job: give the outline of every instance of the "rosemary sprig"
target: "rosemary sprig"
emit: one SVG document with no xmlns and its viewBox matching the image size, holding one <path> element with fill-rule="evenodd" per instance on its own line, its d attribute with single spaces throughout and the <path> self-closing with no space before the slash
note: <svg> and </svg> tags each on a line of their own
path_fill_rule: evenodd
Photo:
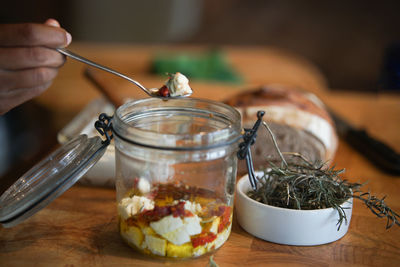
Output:
<svg viewBox="0 0 400 267">
<path fill-rule="evenodd" d="M 381 218 L 386 217 L 387 219 L 386 229 L 388 229 L 392 227 L 392 226 L 396 224 L 396 225 L 400 226 L 399 218 L 400 218 L 399 214 L 394 211 L 389 207 L 388 207 L 384 201 L 384 199 L 387 197 L 385 196 L 381 199 L 371 195 L 370 192 L 367 192 L 363 193 L 360 191 L 356 191 L 358 192 L 353 193 L 353 198 L 356 198 L 362 201 L 371 211 L 373 213 L 378 217 Z"/>
<path fill-rule="evenodd" d="M 217 263 L 214 261 L 213 256 L 214 255 L 210 256 L 209 261 L 207 265 L 207 267 L 219 267 Z"/>
<path fill-rule="evenodd" d="M 344 209 L 341 205 L 352 198 L 361 200 L 377 217 L 387 217 L 386 230 L 395 225 L 400 226 L 400 215 L 388 207 L 384 201 L 385 197 L 380 199 L 368 193 L 364 193 L 359 189 L 364 185 L 357 183 L 351 183 L 346 180 L 342 180 L 340 176 L 345 170 L 336 170 L 335 167 L 328 167 L 325 163 L 319 162 L 310 162 L 302 155 L 298 153 L 288 152 L 281 153 L 274 136 L 267 123 L 263 122 L 272 138 L 275 147 L 282 161 L 279 166 L 268 160 L 269 166 L 264 172 L 263 177 L 257 177 L 258 186 L 257 190 L 248 192 L 249 197 L 259 202 L 274 206 L 292 209 L 301 209 L 305 210 L 329 208 L 334 208 L 338 213 L 339 217 L 337 225 L 339 230 L 343 222 L 347 222 L 346 214 Z M 285 159 L 283 155 L 291 156 L 290 161 Z"/>
</svg>

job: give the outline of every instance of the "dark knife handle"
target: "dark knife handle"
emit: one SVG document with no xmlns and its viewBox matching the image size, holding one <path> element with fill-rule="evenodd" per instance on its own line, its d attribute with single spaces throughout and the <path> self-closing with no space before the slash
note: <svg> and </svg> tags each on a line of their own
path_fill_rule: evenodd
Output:
<svg viewBox="0 0 400 267">
<path fill-rule="evenodd" d="M 385 144 L 373 138 L 364 130 L 360 130 L 350 129 L 346 134 L 345 138 L 348 143 L 354 148 L 360 152 L 366 157 L 374 164 L 382 169 L 388 173 L 396 175 L 400 175 L 400 155 L 395 151 Z"/>
</svg>

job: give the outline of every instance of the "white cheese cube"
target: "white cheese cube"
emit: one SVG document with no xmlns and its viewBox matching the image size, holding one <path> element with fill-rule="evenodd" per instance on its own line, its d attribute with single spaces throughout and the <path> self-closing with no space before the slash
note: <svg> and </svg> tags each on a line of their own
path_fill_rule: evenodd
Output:
<svg viewBox="0 0 400 267">
<path fill-rule="evenodd" d="M 191 217 L 186 217 L 183 219 L 183 223 L 181 227 L 177 228 L 172 231 L 165 233 L 159 234 L 175 245 L 181 245 L 185 243 L 190 242 L 190 235 L 193 235 L 200 234 L 202 230 L 200 223 L 200 218 L 196 215 Z M 168 219 L 169 223 L 172 219 Z"/>
<path fill-rule="evenodd" d="M 193 216 L 184 218 L 183 221 L 186 231 L 189 235 L 194 235 L 199 234 L 202 232 L 202 228 L 200 224 L 200 218 L 196 215 Z"/>
<path fill-rule="evenodd" d="M 218 233 L 218 227 L 220 223 L 220 217 L 216 217 L 213 221 L 211 226 L 210 228 L 210 232 L 214 233 L 216 236 Z"/>
<path fill-rule="evenodd" d="M 150 210 L 154 209 L 154 201 L 145 197 L 134 196 L 133 199 L 136 205 L 135 204 L 135 209 L 132 209 L 132 215 L 134 215 L 143 210 Z"/>
<path fill-rule="evenodd" d="M 131 216 L 131 208 L 130 206 L 131 198 L 124 198 L 119 202 L 118 207 L 118 212 L 121 217 L 121 218 L 125 220 Z"/>
<path fill-rule="evenodd" d="M 218 235 L 217 234 L 217 238 L 214 240 L 215 248 L 216 249 L 223 245 L 224 243 L 228 238 L 230 234 L 231 230 L 231 224 L 230 226 Z"/>
<path fill-rule="evenodd" d="M 146 227 L 146 226 L 142 228 L 142 231 L 144 235 L 154 235 L 156 234 L 154 230 L 150 227 Z"/>
<path fill-rule="evenodd" d="M 201 212 L 202 208 L 200 204 L 198 203 L 187 201 L 186 201 L 184 205 L 184 209 L 189 211 L 193 213 L 193 214 L 197 214 L 197 213 Z"/>
<path fill-rule="evenodd" d="M 128 197 L 124 198 L 120 201 L 118 205 L 118 209 L 120 216 L 124 219 L 126 219 L 132 216 L 145 209 L 150 210 L 154 209 L 154 201 L 149 199 L 145 197 L 133 196 L 132 198 Z"/>
<path fill-rule="evenodd" d="M 203 246 L 197 246 L 197 247 L 193 249 L 193 256 L 198 257 L 196 256 L 200 256 L 206 253 L 207 251 L 205 247 Z"/>
<path fill-rule="evenodd" d="M 142 243 L 143 239 L 143 235 L 141 231 L 138 227 L 133 226 L 129 226 L 126 231 L 122 231 L 121 233 L 124 238 L 130 243 L 133 243 L 136 247 L 140 247 Z"/>
<path fill-rule="evenodd" d="M 167 241 L 163 239 L 150 235 L 145 235 L 145 240 L 146 246 L 152 253 L 156 255 L 165 256 L 166 252 L 167 245 Z"/>
<path fill-rule="evenodd" d="M 180 96 L 193 93 L 192 92 L 192 90 L 189 85 L 189 81 L 186 76 L 178 72 L 177 73 L 173 75 L 171 79 L 168 80 L 166 84 L 169 89 L 171 96 Z"/>
<path fill-rule="evenodd" d="M 170 232 L 163 234 L 162 236 L 168 240 L 170 242 L 176 245 L 181 245 L 185 243 L 190 242 L 190 237 L 188 233 L 186 231 L 186 227 L 184 226 L 181 227 L 176 229 Z"/>
<path fill-rule="evenodd" d="M 171 215 L 165 217 L 158 221 L 150 223 L 150 227 L 158 234 L 162 236 L 167 233 L 175 230 L 183 226 L 183 223 L 180 217 L 174 217 Z"/>
<path fill-rule="evenodd" d="M 138 182 L 138 187 L 139 191 L 143 194 L 150 192 L 151 187 L 150 184 L 148 180 L 144 178 L 140 178 Z"/>
</svg>

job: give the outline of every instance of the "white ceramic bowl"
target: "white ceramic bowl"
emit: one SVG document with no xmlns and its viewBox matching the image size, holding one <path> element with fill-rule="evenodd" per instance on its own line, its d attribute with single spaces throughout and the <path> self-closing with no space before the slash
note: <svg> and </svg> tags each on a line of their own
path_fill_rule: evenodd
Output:
<svg viewBox="0 0 400 267">
<path fill-rule="evenodd" d="M 352 213 L 352 199 L 340 205 L 345 208 L 345 212 L 347 217 L 347 224 L 343 221 L 339 231 L 337 226 L 339 216 L 337 211 L 332 208 L 313 210 L 298 210 L 275 207 L 257 202 L 246 195 L 251 189 L 247 174 L 239 180 L 237 184 L 236 199 L 236 213 L 238 221 L 242 228 L 251 234 L 259 238 L 272 242 L 281 244 L 305 246 L 317 245 L 329 243 L 337 240 L 344 236 L 348 230 Z M 263 173 L 256 173 L 260 175 Z"/>
</svg>

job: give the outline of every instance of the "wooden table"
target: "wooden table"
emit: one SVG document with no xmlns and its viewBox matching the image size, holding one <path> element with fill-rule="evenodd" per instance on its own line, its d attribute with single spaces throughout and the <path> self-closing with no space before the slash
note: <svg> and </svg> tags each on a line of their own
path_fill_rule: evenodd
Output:
<svg viewBox="0 0 400 267">
<path fill-rule="evenodd" d="M 25 222 L 11 229 L 0 228 L 0 266 L 206 266 L 209 257 L 201 257 L 195 260 L 175 261 L 166 261 L 151 259 L 134 251 L 122 242 L 117 229 L 115 194 L 113 189 L 88 187 L 75 185 L 50 205 Z M 316 93 L 331 107 L 355 125 L 366 128 L 370 133 L 400 151 L 400 96 L 381 93 L 377 94 L 366 94 L 327 90 L 325 80 L 315 67 L 303 59 L 272 48 L 239 48 L 227 47 L 227 54 L 232 63 L 246 78 L 246 84 L 233 86 L 221 84 L 212 84 L 212 92 L 209 83 L 193 82 L 197 96 L 220 100 L 243 89 L 270 83 L 284 83 L 305 88 Z M 214 260 L 221 266 L 255 266 L 282 265 L 345 266 L 349 265 L 370 266 L 400 266 L 400 227 L 385 230 L 385 220 L 377 218 L 356 200 L 349 231 L 341 240 L 326 245 L 306 247 L 278 245 L 255 238 L 244 231 L 235 220 L 230 238 L 214 255 Z M 79 63 L 69 60 L 51 88 L 36 101 L 52 111 L 54 124 L 59 127 L 63 126 L 85 105 L 100 94 L 81 75 L 83 66 Z M 380 171 L 347 144 L 341 141 L 334 162 L 338 168 L 346 168 L 345 178 L 354 182 L 370 182 L 363 188 L 372 192 L 379 197 L 387 195 L 387 202 L 395 211 L 400 211 L 400 177 L 388 175 Z M 87 44 L 79 44 L 70 48 L 95 60 L 118 68 L 127 73 L 134 73 L 136 78 L 149 86 L 161 84 L 164 79 L 150 75 L 146 71 L 153 51 L 157 51 L 158 47 L 98 46 Z M 131 94 L 139 98 L 126 83 L 116 80 L 116 87 L 121 91 L 121 95 Z"/>
</svg>

